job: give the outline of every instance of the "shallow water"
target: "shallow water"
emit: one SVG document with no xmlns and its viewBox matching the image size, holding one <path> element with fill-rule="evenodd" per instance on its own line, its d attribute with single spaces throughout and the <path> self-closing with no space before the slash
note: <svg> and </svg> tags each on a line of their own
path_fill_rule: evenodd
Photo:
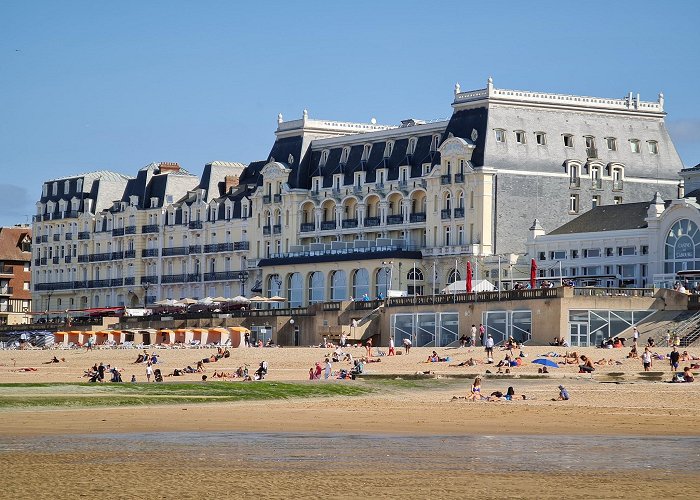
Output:
<svg viewBox="0 0 700 500">
<path fill-rule="evenodd" d="M 693 473 L 700 471 L 700 438 L 686 437 L 594 436 L 412 436 L 292 433 L 192 432 L 188 433 L 161 433 L 111 434 L 0 439 L 0 459 L 7 454 L 21 452 L 53 453 L 98 452 L 101 462 L 108 463 L 114 460 L 122 460 L 131 453 L 184 454 L 193 460 L 206 460 L 273 464 L 284 469 L 305 468 L 331 463 L 360 463 L 367 467 L 393 468 L 425 471 L 494 470 L 501 472 L 527 472 L 604 471 L 609 472 L 640 471 L 648 469 Z"/>
</svg>

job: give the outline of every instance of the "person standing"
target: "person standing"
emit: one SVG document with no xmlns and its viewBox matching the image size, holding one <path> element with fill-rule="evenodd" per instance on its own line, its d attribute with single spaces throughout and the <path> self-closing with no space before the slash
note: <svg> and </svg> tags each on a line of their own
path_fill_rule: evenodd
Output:
<svg viewBox="0 0 700 500">
<path fill-rule="evenodd" d="M 408 338 L 404 338 L 403 340 L 403 344 L 405 351 L 406 356 L 409 352 L 412 345 L 412 341 Z"/>
<path fill-rule="evenodd" d="M 346 345 L 346 339 L 347 337 L 345 333 L 343 332 L 340 337 L 340 345 L 341 347 L 345 347 Z"/>
<path fill-rule="evenodd" d="M 148 362 L 146 368 L 146 372 L 147 382 L 149 382 L 151 381 L 151 377 L 153 373 L 153 371 L 152 366 L 150 362 Z"/>
<path fill-rule="evenodd" d="M 488 360 L 491 361 L 493 360 L 493 353 L 494 341 L 490 333 L 489 335 L 488 333 L 485 344 L 485 349 L 487 356 Z"/>
<path fill-rule="evenodd" d="M 245 347 L 250 347 L 250 335 L 247 331 L 244 336 L 244 343 Z"/>
<path fill-rule="evenodd" d="M 484 325 L 480 323 L 479 330 L 479 335 L 482 342 L 482 343 L 486 341 L 485 340 L 486 329 Z"/>
<path fill-rule="evenodd" d="M 472 324 L 471 327 L 470 332 L 472 340 L 472 344 L 475 348 L 476 344 L 475 342 L 476 340 L 477 329 L 475 324 Z"/>
<path fill-rule="evenodd" d="M 331 375 L 332 365 L 328 358 L 325 358 L 324 377 L 324 379 L 328 379 Z"/>
<path fill-rule="evenodd" d="M 634 346 L 637 347 L 637 345 L 639 337 L 639 332 L 636 326 L 634 327 L 633 328 L 633 338 Z"/>
<path fill-rule="evenodd" d="M 395 355 L 395 345 L 394 338 L 392 337 L 390 337 L 389 347 L 388 356 L 391 356 Z"/>
<path fill-rule="evenodd" d="M 670 330 L 667 330 L 665 337 L 666 345 L 668 347 L 672 346 L 671 345 L 671 334 Z"/>
<path fill-rule="evenodd" d="M 372 357 L 372 339 L 371 337 L 366 341 L 365 345 L 367 353 L 367 357 L 370 358 Z"/>
<path fill-rule="evenodd" d="M 646 372 L 650 371 L 650 369 L 652 365 L 652 357 L 651 352 L 650 352 L 648 347 L 644 347 L 646 348 L 642 354 L 641 358 L 643 365 L 644 371 Z"/>
<path fill-rule="evenodd" d="M 674 346 L 669 356 L 671 371 L 675 372 L 678 371 L 679 362 L 680 354 L 677 350 L 678 349 Z"/>
</svg>

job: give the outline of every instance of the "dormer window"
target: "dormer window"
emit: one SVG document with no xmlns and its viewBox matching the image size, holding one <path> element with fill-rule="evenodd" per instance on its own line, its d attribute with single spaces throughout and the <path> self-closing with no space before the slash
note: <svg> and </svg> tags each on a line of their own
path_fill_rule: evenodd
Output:
<svg viewBox="0 0 700 500">
<path fill-rule="evenodd" d="M 525 144 L 525 132 L 523 131 L 515 131 L 515 142 L 518 144 Z"/>
<path fill-rule="evenodd" d="M 42 194 L 45 198 L 47 196 L 48 192 L 48 185 L 46 184 L 44 184 L 42 188 Z"/>
<path fill-rule="evenodd" d="M 77 192 L 81 192 L 83 188 L 83 181 L 82 179 L 78 179 L 76 182 L 76 188 Z"/>
<path fill-rule="evenodd" d="M 64 183 L 64 194 L 68 194 L 69 193 L 70 185 L 70 181 L 68 180 L 67 179 Z"/>
<path fill-rule="evenodd" d="M 342 150 L 340 161 L 341 164 L 346 164 L 349 156 L 350 148 L 348 147 L 344 147 Z"/>
<path fill-rule="evenodd" d="M 157 197 L 152 197 L 150 200 L 150 208 L 157 208 L 158 206 L 159 198 Z"/>
<path fill-rule="evenodd" d="M 635 139 L 630 139 L 629 141 L 631 153 L 640 153 L 640 144 L 639 140 Z"/>
<path fill-rule="evenodd" d="M 612 137 L 608 137 L 604 140 L 606 140 L 606 145 L 608 150 L 611 151 L 616 151 L 617 149 L 617 145 L 616 138 Z"/>
<path fill-rule="evenodd" d="M 649 153 L 653 155 L 659 154 L 658 153 L 658 143 L 655 141 L 647 141 L 647 145 Z"/>
<path fill-rule="evenodd" d="M 406 154 L 409 155 L 413 155 L 415 152 L 417 142 L 417 138 L 411 137 L 413 138 L 409 138 Z"/>
<path fill-rule="evenodd" d="M 432 138 L 431 147 L 431 151 L 437 151 L 440 143 L 440 136 L 439 134 L 435 134 Z"/>
<path fill-rule="evenodd" d="M 367 161 L 369 158 L 371 151 L 372 145 L 370 144 L 365 144 L 363 147 L 362 161 Z"/>
<path fill-rule="evenodd" d="M 565 147 L 568 147 L 573 148 L 574 146 L 574 140 L 573 135 L 569 134 L 565 134 L 561 137 L 563 137 L 563 142 Z"/>
<path fill-rule="evenodd" d="M 545 132 L 535 132 L 536 144 L 542 146 L 546 145 L 546 136 Z"/>
<path fill-rule="evenodd" d="M 58 183 L 56 182 L 54 182 L 52 186 L 52 195 L 54 195 L 54 196 L 58 194 Z"/>
<path fill-rule="evenodd" d="M 496 129 L 494 130 L 495 136 L 495 141 L 501 143 L 505 143 L 506 141 L 506 134 L 505 130 L 501 129 Z"/>
<path fill-rule="evenodd" d="M 384 156 L 385 158 L 389 158 L 392 155 L 393 149 L 394 144 L 393 141 L 387 141 L 385 148 Z"/>
<path fill-rule="evenodd" d="M 328 150 L 323 150 L 321 154 L 320 162 L 320 166 L 323 167 L 327 163 L 329 152 Z"/>
</svg>

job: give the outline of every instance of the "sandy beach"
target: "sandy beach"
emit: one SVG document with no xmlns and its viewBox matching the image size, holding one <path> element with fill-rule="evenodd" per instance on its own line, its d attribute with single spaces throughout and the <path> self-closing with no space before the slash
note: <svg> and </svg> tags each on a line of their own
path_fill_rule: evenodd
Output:
<svg viewBox="0 0 700 500">
<path fill-rule="evenodd" d="M 346 456 L 341 463 L 329 463 L 321 477 L 313 464 L 302 468 L 262 457 L 253 467 L 243 461 L 234 463 L 210 453 L 193 458 L 181 449 L 168 449 L 167 458 L 142 448 L 110 452 L 108 461 L 100 450 L 76 449 L 46 453 L 39 449 L 13 451 L 11 443 L 19 439 L 66 439 L 72 436 L 174 432 L 339 434 L 344 435 L 408 436 L 531 436 L 534 441 L 547 436 L 630 436 L 686 436 L 694 442 L 700 434 L 696 410 L 700 403 L 700 384 L 673 384 L 641 378 L 641 360 L 625 358 L 630 349 L 582 349 L 592 360 L 611 359 L 613 364 L 597 365 L 593 376 L 579 373 L 576 365 L 562 365 L 541 376 L 532 360 L 545 353 L 565 354 L 567 348 L 526 347 L 525 365 L 511 369 L 512 378 L 498 378 L 495 365 L 449 366 L 471 358 L 485 361 L 483 348 L 437 349 L 439 356 L 450 356 L 451 362 L 424 363 L 432 349 L 414 349 L 407 355 L 377 357 L 382 361 L 365 365 L 367 374 L 407 378 L 419 372 L 430 372 L 441 378 L 422 389 L 391 388 L 359 396 L 223 403 L 95 408 L 3 409 L 0 437 L 5 443 L 0 459 L 8 472 L 7 487 L 18 489 L 18 498 L 70 496 L 84 492 L 112 494 L 114 486 L 120 485 L 118 498 L 172 498 L 195 498 L 215 484 L 225 498 L 284 498 L 291 489 L 305 499 L 325 492 L 335 477 L 348 478 L 352 492 L 338 486 L 332 495 L 343 499 L 362 495 L 371 498 L 445 498 L 491 496 L 537 498 L 562 497 L 561 484 L 570 484 L 566 497 L 625 498 L 633 490 L 635 497 L 650 498 L 660 496 L 655 488 L 680 484 L 678 495 L 700 485 L 700 460 L 696 455 L 687 469 L 667 471 L 662 463 L 654 470 L 625 470 L 623 475 L 606 469 L 581 471 L 481 470 L 477 463 L 463 471 L 412 468 L 404 470 L 364 469 L 362 460 Z M 100 361 L 120 368 L 126 382 L 135 374 L 139 383 L 145 383 L 145 364 L 134 364 L 138 349 L 0 351 L 0 383 L 80 382 L 85 369 Z M 313 348 L 232 349 L 230 357 L 206 365 L 205 374 L 233 371 L 246 363 L 253 371 L 262 359 L 270 364 L 267 382 L 292 381 L 314 384 L 372 384 L 369 380 L 308 381 L 308 369 L 331 353 L 331 349 Z M 510 402 L 469 402 L 451 398 L 465 395 L 475 375 L 486 375 L 482 389 L 486 394 L 512 386 L 529 399 Z M 157 349 L 164 375 L 215 353 L 213 349 Z M 652 369 L 670 381 L 669 362 L 658 360 Z M 558 384 L 564 384 L 572 396 L 570 401 L 551 401 L 558 395 Z M 201 373 L 165 379 L 165 383 L 201 380 Z M 144 491 L 128 483 L 133 474 L 147 479 Z M 22 394 L 22 387 L 2 386 L 0 394 Z M 348 349 L 356 358 L 366 352 L 360 347 Z M 426 464 L 440 456 L 432 452 L 425 455 Z M 54 355 L 66 361 L 45 365 Z M 349 367 L 343 362 L 334 364 L 334 370 Z M 663 497 L 674 498 L 673 490 L 665 490 Z M 256 383 L 233 379 L 230 384 Z M 496 352 L 496 362 L 506 353 Z M 656 348 L 663 355 L 670 349 Z M 34 367 L 38 371 L 16 371 Z M 40 485 L 52 484 L 46 491 Z"/>
</svg>

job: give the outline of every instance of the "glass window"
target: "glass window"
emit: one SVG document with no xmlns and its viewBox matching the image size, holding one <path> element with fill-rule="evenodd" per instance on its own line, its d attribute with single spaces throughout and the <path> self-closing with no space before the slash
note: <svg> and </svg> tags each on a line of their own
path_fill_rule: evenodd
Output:
<svg viewBox="0 0 700 500">
<path fill-rule="evenodd" d="M 639 140 L 635 139 L 630 139 L 629 144 L 630 142 L 630 148 L 632 153 L 639 153 L 640 151 L 640 145 Z"/>
<path fill-rule="evenodd" d="M 612 137 L 607 137 L 606 140 L 607 149 L 610 151 L 616 151 L 617 149 L 616 138 Z"/>
<path fill-rule="evenodd" d="M 563 142 L 565 147 L 573 147 L 574 145 L 573 136 L 569 134 L 565 134 L 564 136 L 563 134 Z"/>
<path fill-rule="evenodd" d="M 523 131 L 515 131 L 515 140 L 517 144 L 525 144 L 525 132 Z"/>
<path fill-rule="evenodd" d="M 303 304 L 303 282 L 300 273 L 294 273 L 288 277 L 288 281 L 287 285 L 288 295 L 289 302 L 291 307 L 301 307 Z"/>
<path fill-rule="evenodd" d="M 570 196 L 570 204 L 569 211 L 573 213 L 577 213 L 579 209 L 579 195 L 577 194 L 573 194 L 571 195 Z"/>
<path fill-rule="evenodd" d="M 325 297 L 324 290 L 325 286 L 323 273 L 318 271 L 310 274 L 308 278 L 309 305 L 310 304 L 321 302 L 325 301 Z"/>
<path fill-rule="evenodd" d="M 366 294 L 370 295 L 369 294 L 369 272 L 365 269 L 358 269 L 353 273 L 352 284 L 352 295 L 355 299 L 359 299 Z"/>
<path fill-rule="evenodd" d="M 654 154 L 654 155 L 658 154 L 658 143 L 655 141 L 647 141 L 648 150 L 650 154 Z"/>
<path fill-rule="evenodd" d="M 505 130 L 501 129 L 495 129 L 495 136 L 496 142 L 504 143 L 506 140 Z"/>
<path fill-rule="evenodd" d="M 700 259 L 700 232 L 697 225 L 692 221 L 688 219 L 679 219 L 671 228 L 667 234 L 665 244 L 665 252 L 664 256 L 665 260 L 664 272 L 669 273 L 677 272 L 682 270 L 695 269 L 695 259 Z"/>
<path fill-rule="evenodd" d="M 543 132 L 537 132 L 535 133 L 536 141 L 537 145 L 546 145 L 546 134 Z"/>
<path fill-rule="evenodd" d="M 347 299 L 347 276 L 344 270 L 337 270 L 332 273 L 331 278 L 331 300 L 339 301 Z"/>
<path fill-rule="evenodd" d="M 375 296 L 379 296 L 380 294 L 384 297 L 388 296 L 389 281 L 390 281 L 392 272 L 390 267 L 384 267 L 386 268 L 381 268 L 376 271 L 375 278 L 376 285 Z"/>
</svg>

